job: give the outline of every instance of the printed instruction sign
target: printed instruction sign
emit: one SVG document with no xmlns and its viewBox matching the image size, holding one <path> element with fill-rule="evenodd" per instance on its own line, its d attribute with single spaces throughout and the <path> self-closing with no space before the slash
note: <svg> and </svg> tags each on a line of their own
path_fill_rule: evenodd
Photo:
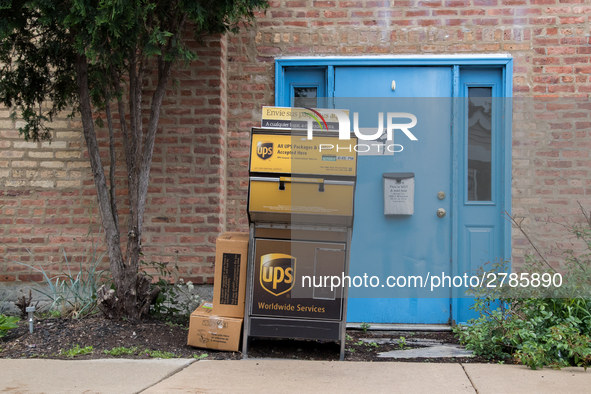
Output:
<svg viewBox="0 0 591 394">
<path fill-rule="evenodd" d="M 341 140 L 337 137 L 315 137 L 310 140 L 305 136 L 295 136 L 279 134 L 260 134 L 256 133 L 252 135 L 250 172 L 277 173 L 292 173 L 299 174 L 356 176 L 356 162 L 357 154 L 355 150 L 357 139 Z"/>
<path fill-rule="evenodd" d="M 384 215 L 414 215 L 414 173 L 388 173 L 383 174 L 384 186 Z"/>
</svg>

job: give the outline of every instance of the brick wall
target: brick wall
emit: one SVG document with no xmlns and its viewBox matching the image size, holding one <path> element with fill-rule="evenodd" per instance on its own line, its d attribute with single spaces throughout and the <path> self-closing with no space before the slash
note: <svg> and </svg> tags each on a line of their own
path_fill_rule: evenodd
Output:
<svg viewBox="0 0 591 394">
<path fill-rule="evenodd" d="M 201 56 L 189 69 L 176 71 L 177 84 L 171 84 L 163 106 L 146 213 L 144 248 L 146 259 L 178 263 L 185 277 L 197 282 L 211 282 L 215 238 L 223 229 L 247 231 L 246 201 L 249 129 L 260 124 L 260 106 L 274 104 L 274 58 L 280 56 L 507 53 L 514 57 L 514 95 L 525 99 L 514 104 L 513 163 L 513 212 L 526 218 L 524 224 L 548 252 L 553 244 L 569 242 L 560 226 L 547 224 L 548 219 L 577 221 L 578 202 L 591 207 L 591 182 L 589 178 L 591 134 L 587 97 L 591 89 L 590 0 L 527 0 L 355 1 L 271 0 L 269 9 L 257 15 L 257 25 L 239 34 L 207 39 L 204 46 L 193 43 Z M 53 272 L 63 269 L 62 246 L 72 258 L 81 252 L 90 223 L 97 223 L 98 213 L 78 120 L 56 119 L 53 144 L 24 143 L 18 136 L 6 109 L 0 109 L 0 242 L 0 255 L 28 263 L 37 262 Z M 32 271 L 12 263 L 0 262 L 0 281 L 39 279 Z M 513 234 L 514 263 L 521 264 L 528 248 L 526 240 L 518 233 Z M 118 182 L 126 176 L 122 155 L 118 155 Z M 106 132 L 99 132 L 103 148 L 108 147 Z M 118 191 L 122 202 L 125 194 L 122 182 Z M 152 81 L 146 88 L 146 95 L 154 85 Z M 33 257 L 23 249 L 29 246 Z"/>
<path fill-rule="evenodd" d="M 588 0 L 527 0 L 335 1 L 286 0 L 270 2 L 271 8 L 259 14 L 257 26 L 237 36 L 229 37 L 228 59 L 229 63 L 229 107 L 228 126 L 230 151 L 228 157 L 228 229 L 245 229 L 247 225 L 245 213 L 247 188 L 246 171 L 248 156 L 248 128 L 260 124 L 260 106 L 274 104 L 274 58 L 278 56 L 312 56 L 341 55 L 510 53 L 514 59 L 514 96 L 525 98 L 515 105 L 513 131 L 513 213 L 525 218 L 524 225 L 534 239 L 538 239 L 554 265 L 559 265 L 559 254 L 550 252 L 557 242 L 565 247 L 572 239 L 566 237 L 563 226 L 548 224 L 548 220 L 573 222 L 581 219 L 578 202 L 591 209 L 591 182 L 589 178 L 591 131 L 587 99 L 591 84 L 590 6 Z M 518 266 L 524 262 L 524 254 L 531 251 L 524 236 L 513 231 L 513 261 Z M 578 97 L 563 108 L 564 97 Z"/>
<path fill-rule="evenodd" d="M 196 283 L 212 283 L 215 243 L 216 236 L 224 230 L 225 215 L 226 99 L 227 37 L 210 37 L 202 44 L 189 43 L 198 49 L 199 58 L 188 69 L 175 71 L 164 101 L 155 146 L 142 243 L 145 261 L 177 263 L 183 277 Z M 65 114 L 55 119 L 52 144 L 24 142 L 18 133 L 19 122 L 10 121 L 8 109 L 0 109 L 0 257 L 0 281 L 42 280 L 41 275 L 22 265 L 14 264 L 10 260 L 37 265 L 54 274 L 66 269 L 62 248 L 74 272 L 85 249 L 90 249 L 89 230 L 98 233 L 100 219 L 80 121 L 66 119 Z M 118 200 L 122 232 L 126 231 L 126 173 L 120 134 L 116 135 L 117 145 L 117 172 Z M 103 151 L 104 165 L 108 166 L 108 134 L 106 130 L 98 130 L 99 143 Z M 144 97 L 150 95 L 157 82 L 150 79 L 144 89 Z"/>
</svg>

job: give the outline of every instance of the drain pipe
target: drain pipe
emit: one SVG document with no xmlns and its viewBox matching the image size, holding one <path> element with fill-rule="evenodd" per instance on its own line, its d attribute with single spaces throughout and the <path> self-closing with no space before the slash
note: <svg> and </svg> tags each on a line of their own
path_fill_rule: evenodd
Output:
<svg viewBox="0 0 591 394">
<path fill-rule="evenodd" d="M 35 311 L 36 310 L 35 306 L 31 306 L 26 308 L 26 312 L 28 313 L 29 331 L 32 335 L 34 326 L 33 324 L 34 322 L 34 318 L 33 314 Z"/>
</svg>

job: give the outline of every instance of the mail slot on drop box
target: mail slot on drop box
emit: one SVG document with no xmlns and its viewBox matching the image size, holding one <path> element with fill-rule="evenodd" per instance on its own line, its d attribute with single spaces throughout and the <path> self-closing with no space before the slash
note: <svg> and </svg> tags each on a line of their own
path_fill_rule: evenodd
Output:
<svg viewBox="0 0 591 394">
<path fill-rule="evenodd" d="M 384 197 L 384 215 L 414 215 L 414 195 L 415 173 L 383 173 Z"/>
<path fill-rule="evenodd" d="M 352 225 L 353 213 L 354 181 L 327 180 L 316 178 L 280 177 L 250 177 L 249 212 L 251 221 L 268 222 L 292 222 L 337 225 Z"/>
</svg>

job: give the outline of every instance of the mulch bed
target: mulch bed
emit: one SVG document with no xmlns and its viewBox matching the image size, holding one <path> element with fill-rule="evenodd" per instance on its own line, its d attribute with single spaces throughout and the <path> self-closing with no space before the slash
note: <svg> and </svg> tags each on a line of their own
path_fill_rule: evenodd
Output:
<svg viewBox="0 0 591 394">
<path fill-rule="evenodd" d="M 93 353 L 74 357 L 78 359 L 116 358 L 103 352 L 117 347 L 138 348 L 134 353 L 121 356 L 120 358 L 143 359 L 151 358 L 145 350 L 173 353 L 175 357 L 189 358 L 207 355 L 206 359 L 225 360 L 243 359 L 241 352 L 222 352 L 196 348 L 187 345 L 188 323 L 172 323 L 152 318 L 146 319 L 137 324 L 120 320 L 109 320 L 97 315 L 78 320 L 53 318 L 36 319 L 34 334 L 29 334 L 27 321 L 19 321 L 19 328 L 10 330 L 7 336 L 0 340 L 0 358 L 36 358 L 71 359 L 61 353 L 78 344 L 81 348 L 93 346 Z M 457 344 L 457 340 L 451 332 L 425 332 L 399 333 L 393 332 L 348 330 L 346 361 L 408 361 L 431 362 L 491 362 L 479 357 L 468 358 L 396 359 L 377 357 L 377 353 L 400 349 L 400 345 L 392 344 L 368 345 L 360 342 L 362 338 L 398 338 L 403 335 L 407 341 L 411 338 L 433 339 L 452 344 Z M 339 359 L 339 344 L 331 342 L 273 339 L 252 339 L 248 357 L 255 358 L 270 358 L 335 361 Z M 414 346 L 410 342 L 408 347 Z"/>
</svg>

